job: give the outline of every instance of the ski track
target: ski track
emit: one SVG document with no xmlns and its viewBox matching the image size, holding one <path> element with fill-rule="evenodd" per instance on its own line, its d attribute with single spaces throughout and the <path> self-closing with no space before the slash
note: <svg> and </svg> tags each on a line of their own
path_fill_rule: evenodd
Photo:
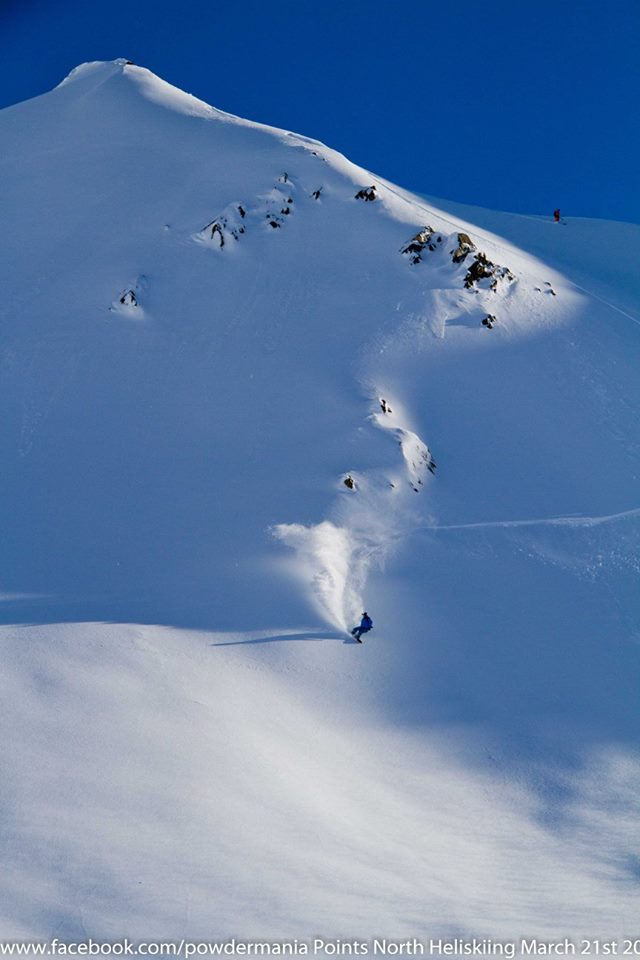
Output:
<svg viewBox="0 0 640 960">
<path fill-rule="evenodd" d="M 634 508 L 629 510 L 602 516 L 583 516 L 579 515 L 517 520 L 493 521 L 486 521 L 463 524 L 427 524 L 421 525 L 415 529 L 424 530 L 441 531 L 490 528 L 511 528 L 546 525 L 551 526 L 564 526 L 591 527 L 610 522 L 640 515 L 640 508 Z"/>
<path fill-rule="evenodd" d="M 629 319 L 636 325 L 640 326 L 640 320 L 630 314 L 589 290 L 574 282 L 565 278 L 566 282 L 576 289 L 584 293 L 616 312 Z"/>
</svg>

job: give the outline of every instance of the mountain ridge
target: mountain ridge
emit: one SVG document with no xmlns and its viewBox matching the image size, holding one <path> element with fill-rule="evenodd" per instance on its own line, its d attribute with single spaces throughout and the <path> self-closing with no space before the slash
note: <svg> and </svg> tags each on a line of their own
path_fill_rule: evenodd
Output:
<svg viewBox="0 0 640 960">
<path fill-rule="evenodd" d="M 502 216 L 487 212 L 482 228 L 371 174 L 314 140 L 225 115 L 132 65 L 117 61 L 82 67 L 49 94 L 0 113 L 4 206 L 0 368 L 3 534 L 0 580 L 5 693 L 10 736 L 0 744 L 6 778 L 0 816 L 7 840 L 3 893 L 5 937 L 108 937 L 347 936 L 479 933 L 494 936 L 627 933 L 637 897 L 637 694 L 638 474 L 640 447 L 637 327 L 621 314 L 634 288 L 611 268 L 594 295 L 580 289 L 581 250 L 600 243 L 615 257 L 616 230 L 583 223 L 536 223 L 533 254 L 497 233 Z M 350 642 L 348 631 L 366 607 L 375 623 L 362 646 Z"/>
</svg>

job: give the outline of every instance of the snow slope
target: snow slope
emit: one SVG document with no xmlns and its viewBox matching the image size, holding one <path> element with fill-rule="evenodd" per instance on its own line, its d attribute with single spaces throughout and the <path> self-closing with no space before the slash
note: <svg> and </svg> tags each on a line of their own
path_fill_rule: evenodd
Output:
<svg viewBox="0 0 640 960">
<path fill-rule="evenodd" d="M 629 314 L 638 322 L 638 290 L 640 283 L 640 269 L 637 252 L 640 241 L 640 226 L 636 224 L 574 218 L 566 219 L 558 226 L 547 217 L 522 215 L 492 211 L 441 200 L 432 200 L 438 207 L 449 215 L 461 218 L 500 235 L 524 247 L 561 271 L 581 289 L 588 288 L 589 295 L 597 297 L 599 293 L 621 312 Z"/>
<path fill-rule="evenodd" d="M 226 115 L 125 61 L 81 65 L 54 91 L 0 113 L 2 208 L 1 380 L 3 736 L 2 937 L 331 937 L 632 935 L 638 904 L 638 656 L 640 315 L 630 262 L 638 263 L 637 227 L 582 221 L 562 225 L 427 202 L 381 180 L 314 140 Z M 345 635 L 366 605 L 376 625 L 361 648 Z"/>
</svg>

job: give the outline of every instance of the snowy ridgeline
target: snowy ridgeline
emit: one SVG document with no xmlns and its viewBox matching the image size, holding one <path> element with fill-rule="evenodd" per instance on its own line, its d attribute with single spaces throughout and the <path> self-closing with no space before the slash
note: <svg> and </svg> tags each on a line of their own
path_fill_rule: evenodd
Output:
<svg viewBox="0 0 640 960">
<path fill-rule="evenodd" d="M 629 934 L 639 878 L 637 721 L 640 399 L 637 282 L 627 264 L 640 231 L 627 225 L 546 221 L 488 213 L 473 218 L 403 192 L 311 139 L 228 116 L 124 61 L 83 65 L 50 94 L 0 113 L 7 204 L 0 236 L 7 280 L 2 297 L 2 550 L 3 681 L 8 731 L 4 741 L 2 937 L 166 937 L 417 936 L 453 930 L 495 937 Z M 347 634 L 366 607 L 375 623 L 360 649 Z"/>
</svg>

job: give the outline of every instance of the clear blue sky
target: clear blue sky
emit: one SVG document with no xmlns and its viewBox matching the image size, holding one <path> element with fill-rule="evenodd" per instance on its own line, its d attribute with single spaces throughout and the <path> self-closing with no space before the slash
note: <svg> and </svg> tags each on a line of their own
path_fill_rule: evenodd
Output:
<svg viewBox="0 0 640 960">
<path fill-rule="evenodd" d="M 51 89 L 79 62 L 127 57 L 221 109 L 318 138 L 367 168 L 417 192 L 498 209 L 529 213 L 548 213 L 558 206 L 568 215 L 640 221 L 639 152 L 640 140 L 640 3 L 636 0 L 403 0 L 244 0 L 242 4 L 205 0 L 0 0 L 0 105 L 5 106 Z"/>
</svg>

